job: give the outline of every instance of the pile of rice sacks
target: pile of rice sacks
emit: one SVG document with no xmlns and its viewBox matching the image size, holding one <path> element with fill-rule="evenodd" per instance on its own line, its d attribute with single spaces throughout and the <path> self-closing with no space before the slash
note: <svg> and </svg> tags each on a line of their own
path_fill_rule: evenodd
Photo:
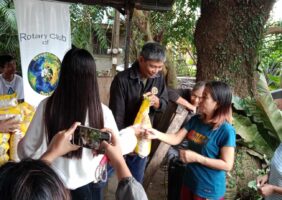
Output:
<svg viewBox="0 0 282 200">
<path fill-rule="evenodd" d="M 9 161 L 10 160 L 15 161 L 19 161 L 19 159 L 17 153 L 17 146 L 19 142 L 23 137 L 25 134 L 34 114 L 35 110 L 35 108 L 25 102 L 18 104 L 15 92 L 14 94 L 8 95 L 0 95 L 0 120 L 6 120 L 12 117 L 15 117 L 15 119 L 20 121 L 20 128 L 14 132 L 12 133 L 4 133 L 0 132 L 0 166 Z"/>
</svg>

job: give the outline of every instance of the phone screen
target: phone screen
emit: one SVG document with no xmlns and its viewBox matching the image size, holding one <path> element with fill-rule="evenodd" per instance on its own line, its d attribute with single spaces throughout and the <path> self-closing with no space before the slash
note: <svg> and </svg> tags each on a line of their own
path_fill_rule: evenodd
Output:
<svg viewBox="0 0 282 200">
<path fill-rule="evenodd" d="M 72 143 L 77 145 L 80 146 L 92 149 L 94 149 L 98 150 L 100 146 L 100 143 L 104 140 L 109 141 L 110 139 L 110 134 L 106 132 L 103 132 L 98 129 L 93 128 L 79 125 L 81 126 L 77 126 L 74 135 L 72 139 Z"/>
</svg>

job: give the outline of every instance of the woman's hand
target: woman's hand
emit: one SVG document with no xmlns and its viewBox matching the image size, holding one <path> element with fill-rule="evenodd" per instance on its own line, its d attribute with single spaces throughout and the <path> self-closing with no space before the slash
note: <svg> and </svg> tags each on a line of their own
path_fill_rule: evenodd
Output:
<svg viewBox="0 0 282 200">
<path fill-rule="evenodd" d="M 145 129 L 144 133 L 143 134 L 143 138 L 148 139 L 159 139 L 160 132 L 155 129 L 151 128 L 149 129 Z"/>
<path fill-rule="evenodd" d="M 57 133 L 52 139 L 49 145 L 48 146 L 47 151 L 42 155 L 41 159 L 44 160 L 45 160 L 51 163 L 57 158 L 61 156 L 65 155 L 65 154 L 78 149 L 80 148 L 79 146 L 71 144 L 70 141 L 77 126 L 80 125 L 80 122 L 75 122 L 68 130 L 64 130 Z"/>
<path fill-rule="evenodd" d="M 105 153 L 109 159 L 111 164 L 112 164 L 114 168 L 122 159 L 123 161 L 123 155 L 122 155 L 119 141 L 116 135 L 112 130 L 108 129 L 103 129 L 101 130 L 106 131 L 110 133 L 111 135 L 111 143 L 104 141 L 101 144 L 101 148 L 103 148 L 105 149 Z"/>
<path fill-rule="evenodd" d="M 108 158 L 112 166 L 116 171 L 116 173 L 119 181 L 120 180 L 126 177 L 130 177 L 132 176 L 127 166 L 123 156 L 118 138 L 113 132 L 108 130 L 110 132 L 111 132 L 112 137 L 111 138 L 111 144 L 105 141 L 102 142 L 101 147 L 105 149 L 105 154 Z"/>
<path fill-rule="evenodd" d="M 205 158 L 201 155 L 193 151 L 189 150 L 179 150 L 180 160 L 185 163 L 190 163 L 199 162 L 199 163 L 202 161 L 200 160 Z"/>
</svg>

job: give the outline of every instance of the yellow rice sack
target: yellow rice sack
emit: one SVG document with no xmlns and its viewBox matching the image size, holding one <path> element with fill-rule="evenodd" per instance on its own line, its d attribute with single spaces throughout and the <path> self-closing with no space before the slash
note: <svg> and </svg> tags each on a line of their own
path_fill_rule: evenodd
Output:
<svg viewBox="0 0 282 200">
<path fill-rule="evenodd" d="M 0 155 L 0 166 L 4 164 L 9 161 L 9 157 L 8 154 L 3 154 L 5 155 Z"/>
<path fill-rule="evenodd" d="M 1 143 L 0 146 L 0 156 L 1 156 L 7 153 L 9 149 L 9 143 Z"/>
<path fill-rule="evenodd" d="M 19 142 L 22 138 L 26 132 L 29 125 L 35 112 L 35 108 L 25 102 L 18 104 L 15 93 L 11 95 L 0 95 L 0 120 L 4 120 L 8 119 L 12 117 L 15 117 L 15 121 L 16 120 L 20 121 L 20 129 L 18 130 L 14 133 L 0 133 L 0 164 L 4 164 L 6 162 L 10 159 L 14 161 L 19 161 L 19 159 L 17 153 L 17 147 Z M 7 153 L 9 149 L 9 154 L 7 154 Z"/>
<path fill-rule="evenodd" d="M 146 96 L 145 95 L 140 108 L 135 119 L 134 124 L 139 124 L 144 128 L 152 128 L 151 122 L 149 116 L 150 105 L 150 101 L 149 97 Z M 144 157 L 148 156 L 151 150 L 151 140 L 145 139 L 141 138 L 143 139 L 138 138 L 137 144 L 135 149 L 135 153 L 137 153 L 140 157 Z"/>
<path fill-rule="evenodd" d="M 0 95 L 0 108 L 2 109 L 7 108 L 14 107 L 18 105 L 17 98 L 17 96 L 15 92 L 14 94 L 8 95 Z"/>
<path fill-rule="evenodd" d="M 29 104 L 25 102 L 23 102 L 17 106 L 18 108 L 21 112 L 21 117 L 20 130 L 15 132 L 16 133 L 11 134 L 10 143 L 10 150 L 9 152 L 10 160 L 17 161 L 21 160 L 18 157 L 17 151 L 17 147 L 19 142 L 24 136 L 31 121 L 35 112 L 35 108 L 33 107 Z"/>
<path fill-rule="evenodd" d="M 8 142 L 10 138 L 10 134 L 8 133 L 0 133 L 0 144 L 4 143 L 8 143 Z"/>
<path fill-rule="evenodd" d="M 12 117 L 15 117 L 15 119 L 20 121 L 22 120 L 20 108 L 18 106 L 17 98 L 15 92 L 14 94 L 8 95 L 0 95 L 0 120 L 4 120 L 8 119 Z"/>
<path fill-rule="evenodd" d="M 25 102 L 22 103 L 18 105 L 18 106 L 21 111 L 22 119 L 20 126 L 20 128 L 21 132 L 25 134 L 30 123 L 31 122 L 35 112 L 35 108 L 29 104 Z"/>
</svg>

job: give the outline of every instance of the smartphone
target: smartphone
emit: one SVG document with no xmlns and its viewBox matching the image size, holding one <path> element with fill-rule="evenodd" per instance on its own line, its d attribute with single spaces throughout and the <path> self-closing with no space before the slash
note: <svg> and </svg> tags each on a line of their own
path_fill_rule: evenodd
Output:
<svg viewBox="0 0 282 200">
<path fill-rule="evenodd" d="M 79 125 L 76 129 L 72 138 L 71 143 L 79 146 L 84 147 L 95 150 L 99 150 L 101 142 L 104 141 L 110 142 L 111 140 L 111 135 L 107 132 L 102 132 L 101 130 L 90 127 Z"/>
</svg>

